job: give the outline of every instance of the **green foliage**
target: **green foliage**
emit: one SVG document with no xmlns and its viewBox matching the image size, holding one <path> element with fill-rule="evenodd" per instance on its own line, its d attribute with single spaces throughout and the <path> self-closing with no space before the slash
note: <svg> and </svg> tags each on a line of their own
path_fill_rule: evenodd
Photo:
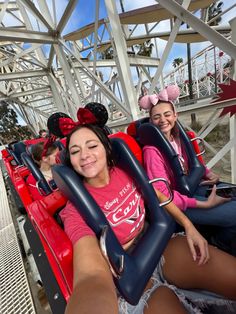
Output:
<svg viewBox="0 0 236 314">
<path fill-rule="evenodd" d="M 139 45 L 135 45 L 135 48 L 139 50 L 138 51 L 137 54 L 143 56 L 151 57 L 152 53 L 152 52 L 154 45 L 151 41 L 152 40 L 148 40 L 143 43 Z"/>
<path fill-rule="evenodd" d="M 202 125 L 199 121 L 195 120 L 196 121 L 191 121 L 191 126 L 190 124 L 191 129 L 192 129 L 196 132 L 198 132 L 202 127 Z"/>
<path fill-rule="evenodd" d="M 183 63 L 183 58 L 179 57 L 174 59 L 172 64 L 174 68 L 178 67 L 179 65 Z"/>
<path fill-rule="evenodd" d="M 22 126 L 18 124 L 17 115 L 15 111 L 5 102 L 1 102 L 0 107 L 0 141 L 4 144 L 6 144 L 10 142 L 15 140 L 17 141 L 29 138 L 33 135 L 27 126 Z"/>
<path fill-rule="evenodd" d="M 100 54 L 100 59 L 113 59 L 114 53 L 113 48 L 111 47 L 109 47 Z"/>
<path fill-rule="evenodd" d="M 17 119 L 17 115 L 14 110 L 9 107 L 9 105 L 4 102 L 2 102 L 0 106 L 0 132 L 3 133 L 7 133 L 13 129 L 14 129 L 17 123 L 18 123 Z"/>
<path fill-rule="evenodd" d="M 218 125 L 206 136 L 205 140 L 210 143 L 215 143 L 224 145 L 229 139 L 229 125 Z"/>
</svg>

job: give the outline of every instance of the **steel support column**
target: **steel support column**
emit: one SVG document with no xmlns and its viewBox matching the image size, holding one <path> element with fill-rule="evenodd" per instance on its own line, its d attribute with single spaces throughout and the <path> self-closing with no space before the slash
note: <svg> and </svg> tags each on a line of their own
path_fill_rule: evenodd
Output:
<svg viewBox="0 0 236 314">
<path fill-rule="evenodd" d="M 59 59 L 61 66 L 63 70 L 64 75 L 67 82 L 68 87 L 70 88 L 71 94 L 73 101 L 77 108 L 82 106 L 81 105 L 80 97 L 78 91 L 78 90 L 75 84 L 75 81 L 71 74 L 71 69 L 67 60 L 64 53 L 63 49 L 59 43 L 58 45 L 54 45 L 54 48 Z M 77 111 L 75 107 L 73 107 L 72 109 L 71 107 L 73 118 L 76 118 L 76 111 Z"/>
<path fill-rule="evenodd" d="M 105 0 L 106 7 L 112 34 L 114 39 L 115 51 L 116 53 L 117 67 L 124 97 L 125 104 L 127 108 L 130 112 L 132 116 L 133 120 L 138 119 L 137 104 L 137 96 L 135 92 L 134 86 L 127 54 L 127 48 L 123 32 L 121 26 L 116 6 L 115 1 L 111 0 Z"/>
<path fill-rule="evenodd" d="M 163 71 L 164 66 L 170 51 L 172 47 L 174 42 L 180 26 L 182 22 L 182 20 L 178 19 L 176 19 L 174 26 L 171 32 L 167 43 L 164 51 L 161 58 L 159 66 L 155 74 L 151 85 L 149 90 L 149 94 L 151 94 L 154 90 L 161 75 Z M 189 4 L 190 4 L 191 0 L 184 0 L 182 5 L 184 8 L 188 8 Z"/>
<path fill-rule="evenodd" d="M 177 17 L 185 22 L 190 26 L 196 31 L 198 32 L 208 40 L 212 42 L 215 46 L 220 48 L 234 59 L 236 59 L 236 45 L 225 38 L 201 20 L 189 12 L 176 2 L 172 0 L 158 0 L 158 2 L 162 7 L 166 9 Z"/>
<path fill-rule="evenodd" d="M 51 88 L 52 93 L 54 101 L 55 104 L 58 109 L 58 111 L 65 112 L 65 109 L 63 105 L 63 101 L 61 95 L 60 97 L 60 93 L 59 93 L 55 83 L 52 77 L 52 74 L 50 74 L 47 76 L 49 83 L 49 84 Z"/>
</svg>

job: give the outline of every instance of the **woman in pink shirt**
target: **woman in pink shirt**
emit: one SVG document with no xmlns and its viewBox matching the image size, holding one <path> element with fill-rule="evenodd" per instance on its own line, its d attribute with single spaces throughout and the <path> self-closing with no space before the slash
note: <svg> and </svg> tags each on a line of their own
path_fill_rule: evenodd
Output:
<svg viewBox="0 0 236 314">
<path fill-rule="evenodd" d="M 222 198 L 216 194 L 216 188 L 215 184 L 219 181 L 219 176 L 214 173 L 210 170 L 206 168 L 205 175 L 201 184 L 214 186 L 208 198 L 204 196 L 200 192 L 196 191 L 194 197 L 189 197 L 179 192 L 176 186 L 176 181 L 171 166 L 163 154 L 158 147 L 150 146 L 144 146 L 143 151 L 144 165 L 150 179 L 162 177 L 166 179 L 171 186 L 174 197 L 173 202 L 185 213 L 192 222 L 201 225 L 206 225 L 219 226 L 218 231 L 213 240 L 215 244 L 221 248 L 226 250 L 232 254 L 236 254 L 233 243 L 236 241 L 236 202 L 227 198 Z M 178 155 L 183 172 L 188 172 L 188 159 L 183 145 L 179 137 L 176 123 L 177 115 L 173 101 L 179 96 L 179 90 L 176 85 L 172 85 L 163 90 L 159 94 L 143 96 L 139 102 L 141 108 L 149 109 L 150 118 L 150 122 L 158 127 L 172 146 Z M 168 197 L 168 191 L 163 182 L 157 182 L 153 185 Z"/>
<path fill-rule="evenodd" d="M 66 314 L 81 313 L 127 313 L 144 314 L 155 313 L 176 314 L 187 313 L 186 307 L 182 306 L 187 304 L 185 299 L 180 297 L 177 286 L 187 289 L 197 288 L 209 290 L 223 295 L 227 298 L 236 299 L 236 259 L 225 253 L 208 245 L 189 220 L 172 202 L 164 208 L 185 228 L 186 236 L 174 236 L 169 242 L 164 252 L 163 266 L 157 265 L 158 272 L 147 285 L 146 289 L 137 306 L 130 305 L 121 297 L 117 296 L 111 271 L 102 253 L 97 239 L 94 233 L 85 222 L 72 203 L 68 202 L 67 206 L 61 211 L 61 217 L 64 223 L 64 229 L 73 243 L 74 288 L 66 310 Z M 115 166 L 112 156 L 112 149 L 108 138 L 100 128 L 92 125 L 76 126 L 67 139 L 67 157 L 72 168 L 81 176 L 86 187 L 104 213 L 122 246 L 127 249 L 132 245 L 134 240 L 143 229 L 145 216 L 145 209 L 142 197 L 132 179 L 126 175 L 124 171 Z M 161 271 L 170 284 L 166 281 L 162 282 L 157 275 Z M 158 198 L 162 201 L 166 200 L 165 196 L 156 190 Z M 187 308 L 192 313 L 199 313 L 197 309 Z"/>
</svg>

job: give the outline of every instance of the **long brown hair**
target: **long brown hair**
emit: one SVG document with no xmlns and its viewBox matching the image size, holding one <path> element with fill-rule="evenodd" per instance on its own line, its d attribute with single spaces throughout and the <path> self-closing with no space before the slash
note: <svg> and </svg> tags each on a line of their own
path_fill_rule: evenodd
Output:
<svg viewBox="0 0 236 314">
<path fill-rule="evenodd" d="M 39 167 L 40 165 L 42 160 L 44 148 L 44 142 L 39 142 L 41 143 L 34 144 L 32 148 L 32 157 L 35 162 Z M 50 156 L 53 152 L 54 153 L 57 148 L 56 144 L 54 143 L 52 143 L 47 149 L 45 154 L 43 155 L 46 157 Z"/>
</svg>

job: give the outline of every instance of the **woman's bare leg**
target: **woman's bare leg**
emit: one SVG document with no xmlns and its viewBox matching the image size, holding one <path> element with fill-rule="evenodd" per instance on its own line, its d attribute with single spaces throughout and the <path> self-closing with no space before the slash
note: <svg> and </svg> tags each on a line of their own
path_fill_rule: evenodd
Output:
<svg viewBox="0 0 236 314">
<path fill-rule="evenodd" d="M 164 253 L 165 261 L 163 268 L 164 275 L 168 282 L 184 289 L 194 289 L 192 288 L 208 290 L 219 294 L 231 299 L 236 299 L 236 258 L 214 247 L 210 246 L 209 245 L 210 259 L 205 265 L 198 266 L 197 262 L 194 262 L 192 257 L 185 237 L 179 236 L 170 240 Z"/>
<path fill-rule="evenodd" d="M 184 307 L 180 302 L 178 298 L 172 290 L 167 287 L 163 286 L 161 286 L 154 291 L 148 301 L 148 305 L 149 306 L 145 307 L 144 314 L 187 314 L 187 312 Z"/>
</svg>

